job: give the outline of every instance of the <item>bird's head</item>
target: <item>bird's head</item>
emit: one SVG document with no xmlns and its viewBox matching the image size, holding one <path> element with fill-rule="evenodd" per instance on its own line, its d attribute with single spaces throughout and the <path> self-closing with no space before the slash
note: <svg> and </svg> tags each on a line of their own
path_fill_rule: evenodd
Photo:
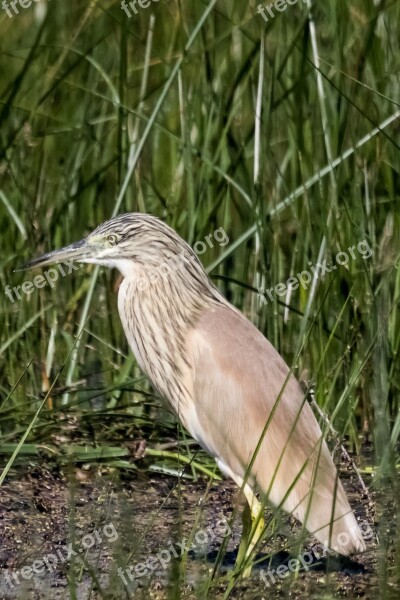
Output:
<svg viewBox="0 0 400 600">
<path fill-rule="evenodd" d="M 159 268 L 160 264 L 167 263 L 177 257 L 182 257 L 186 260 L 197 261 L 196 255 L 187 243 L 177 235 L 175 231 L 157 218 L 150 215 L 138 213 L 128 213 L 116 217 L 100 225 L 84 239 L 57 250 L 45 254 L 28 262 L 17 270 L 23 270 L 35 267 L 42 267 L 52 264 L 73 261 L 87 263 L 91 263 L 118 268 L 125 277 L 134 276 L 142 270 L 147 270 Z"/>
</svg>

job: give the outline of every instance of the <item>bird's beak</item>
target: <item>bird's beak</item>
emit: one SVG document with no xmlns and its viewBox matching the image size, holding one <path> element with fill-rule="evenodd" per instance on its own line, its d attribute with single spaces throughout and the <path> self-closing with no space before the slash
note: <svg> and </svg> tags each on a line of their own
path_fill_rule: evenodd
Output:
<svg viewBox="0 0 400 600">
<path fill-rule="evenodd" d="M 56 264 L 71 261 L 83 261 L 87 259 L 93 258 L 97 249 L 89 244 L 88 244 L 86 238 L 77 242 L 75 242 L 65 247 L 45 254 L 29 261 L 15 270 L 16 271 L 21 271 L 36 267 L 42 267 L 51 264 Z"/>
</svg>

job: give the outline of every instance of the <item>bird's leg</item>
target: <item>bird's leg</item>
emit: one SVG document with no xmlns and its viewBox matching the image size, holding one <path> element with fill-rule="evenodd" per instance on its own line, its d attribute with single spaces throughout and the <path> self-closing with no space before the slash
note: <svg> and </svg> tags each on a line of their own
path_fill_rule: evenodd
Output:
<svg viewBox="0 0 400 600">
<path fill-rule="evenodd" d="M 249 544 L 249 540 L 251 532 L 252 523 L 251 510 L 246 500 L 242 515 L 242 533 L 239 547 L 236 560 L 236 566 L 240 567 L 246 557 Z"/>
<path fill-rule="evenodd" d="M 243 491 L 247 501 L 242 516 L 243 527 L 242 536 L 236 560 L 236 566 L 240 567 L 244 562 L 248 560 L 254 548 L 258 542 L 264 530 L 263 505 L 259 502 L 251 488 L 246 484 Z M 251 573 L 251 566 L 246 566 L 243 572 L 243 577 L 249 577 Z"/>
</svg>

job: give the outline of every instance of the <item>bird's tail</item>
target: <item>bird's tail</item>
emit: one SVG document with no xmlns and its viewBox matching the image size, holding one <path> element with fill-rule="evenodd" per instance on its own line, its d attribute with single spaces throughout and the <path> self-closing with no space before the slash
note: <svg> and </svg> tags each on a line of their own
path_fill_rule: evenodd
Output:
<svg viewBox="0 0 400 600">
<path fill-rule="evenodd" d="M 310 531 L 325 548 L 329 548 L 343 555 L 349 555 L 359 553 L 364 551 L 366 547 L 361 530 L 354 514 L 348 502 L 341 483 L 337 480 L 336 491 L 336 495 L 316 492 L 312 496 L 310 507 L 305 516 L 302 509 L 297 516 L 296 509 L 292 512 L 304 523 L 306 528 Z"/>
<path fill-rule="evenodd" d="M 295 516 L 309 532 L 313 534 L 322 545 L 344 555 L 348 555 L 364 551 L 366 547 L 360 528 L 350 506 L 327 446 L 315 421 L 315 432 L 311 431 L 309 436 L 296 439 L 296 430 L 292 441 L 284 446 L 281 439 L 279 451 L 283 453 L 278 467 L 276 458 L 271 451 L 272 444 L 264 443 L 255 461 L 254 468 L 259 489 L 266 493 L 270 502 Z M 313 423 L 309 418 L 300 431 L 307 430 Z M 308 441 L 313 438 L 318 440 L 319 433 L 319 442 L 312 448 Z M 271 473 L 276 474 L 271 480 Z"/>
<path fill-rule="evenodd" d="M 318 466 L 310 464 L 289 493 L 283 506 L 287 510 L 302 522 L 309 532 L 313 534 L 324 546 L 344 555 L 348 555 L 364 551 L 366 547 L 361 531 L 350 505 L 325 442 L 323 441 L 321 452 L 318 458 Z"/>
</svg>

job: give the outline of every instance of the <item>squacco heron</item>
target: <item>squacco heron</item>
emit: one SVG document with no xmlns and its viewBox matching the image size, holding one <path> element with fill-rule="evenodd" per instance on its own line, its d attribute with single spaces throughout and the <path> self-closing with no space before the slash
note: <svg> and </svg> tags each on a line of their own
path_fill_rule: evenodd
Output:
<svg viewBox="0 0 400 600">
<path fill-rule="evenodd" d="M 118 268 L 123 277 L 118 294 L 118 309 L 126 337 L 139 365 L 161 396 L 166 399 L 186 429 L 216 461 L 220 470 L 241 488 L 248 502 L 246 535 L 239 550 L 243 563 L 249 562 L 249 556 L 262 535 L 263 527 L 262 513 L 266 500 L 293 515 L 322 543 L 344 555 L 363 551 L 365 546 L 361 532 L 350 506 L 318 423 L 298 383 L 277 351 L 246 317 L 226 300 L 210 280 L 192 248 L 172 229 L 157 218 L 146 214 L 130 213 L 118 216 L 100 225 L 85 239 L 32 260 L 25 268 L 71 260 Z"/>
</svg>

